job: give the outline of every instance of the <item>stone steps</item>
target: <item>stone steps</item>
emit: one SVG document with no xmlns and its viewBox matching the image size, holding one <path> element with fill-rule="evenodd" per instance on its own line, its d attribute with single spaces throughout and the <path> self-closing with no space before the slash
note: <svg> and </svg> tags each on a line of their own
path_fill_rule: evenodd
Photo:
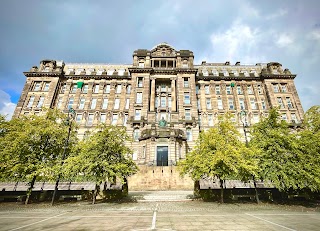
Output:
<svg viewBox="0 0 320 231">
<path fill-rule="evenodd" d="M 193 199 L 193 191 L 132 191 L 130 192 L 129 193 L 129 197 L 139 202 L 151 202 L 172 201 L 189 201 Z"/>
</svg>

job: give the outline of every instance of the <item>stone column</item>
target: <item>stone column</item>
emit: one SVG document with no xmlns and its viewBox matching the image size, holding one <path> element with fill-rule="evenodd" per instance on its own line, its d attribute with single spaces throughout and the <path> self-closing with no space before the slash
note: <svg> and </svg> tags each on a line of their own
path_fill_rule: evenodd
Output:
<svg viewBox="0 0 320 231">
<path fill-rule="evenodd" d="M 150 111 L 154 111 L 155 109 L 155 78 L 151 78 L 151 87 L 150 102 Z"/>
<path fill-rule="evenodd" d="M 176 91 L 175 86 L 176 88 L 175 78 L 171 78 L 171 92 L 172 90 L 171 97 L 172 102 L 171 105 L 171 110 L 172 112 L 176 112 L 177 108 L 176 110 Z"/>
</svg>

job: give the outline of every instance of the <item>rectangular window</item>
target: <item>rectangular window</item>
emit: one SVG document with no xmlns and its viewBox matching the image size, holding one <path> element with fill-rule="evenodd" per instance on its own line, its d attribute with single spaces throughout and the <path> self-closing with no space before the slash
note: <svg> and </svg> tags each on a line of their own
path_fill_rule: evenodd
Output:
<svg viewBox="0 0 320 231">
<path fill-rule="evenodd" d="M 289 109 L 292 109 L 293 107 L 290 97 L 286 97 L 287 104 Z"/>
<path fill-rule="evenodd" d="M 120 94 L 122 89 L 122 85 L 120 84 L 118 84 L 116 89 L 116 93 L 119 94 Z"/>
<path fill-rule="evenodd" d="M 88 115 L 87 126 L 91 126 L 93 124 L 94 114 L 90 114 Z"/>
<path fill-rule="evenodd" d="M 266 110 L 266 104 L 264 100 L 265 99 L 261 99 L 261 105 L 263 110 Z"/>
<path fill-rule="evenodd" d="M 69 97 L 68 105 L 68 109 L 72 108 L 74 102 L 74 98 L 72 96 L 70 99 Z"/>
<path fill-rule="evenodd" d="M 84 109 L 85 103 L 85 98 L 81 98 L 79 104 L 79 109 Z"/>
<path fill-rule="evenodd" d="M 131 85 L 128 85 L 126 89 L 126 93 L 129 94 L 131 93 Z"/>
<path fill-rule="evenodd" d="M 196 93 L 198 96 L 199 92 L 199 85 L 196 85 Z"/>
<path fill-rule="evenodd" d="M 71 93 L 76 93 L 77 89 L 77 84 L 73 84 L 72 87 Z"/>
<path fill-rule="evenodd" d="M 287 92 L 287 88 L 286 84 L 281 84 L 281 90 L 283 93 Z"/>
<path fill-rule="evenodd" d="M 189 86 L 189 78 L 188 77 L 184 77 L 184 88 L 188 88 Z"/>
<path fill-rule="evenodd" d="M 191 128 L 187 128 L 186 131 L 186 135 L 187 141 L 192 141 L 192 133 Z"/>
<path fill-rule="evenodd" d="M 237 94 L 239 95 L 243 94 L 241 86 L 237 86 Z"/>
<path fill-rule="evenodd" d="M 61 86 L 60 93 L 64 94 L 63 93 L 65 92 L 66 88 L 66 84 L 62 84 Z"/>
<path fill-rule="evenodd" d="M 45 83 L 43 91 L 49 91 L 50 82 L 45 82 Z"/>
<path fill-rule="evenodd" d="M 118 114 L 113 114 L 112 119 L 112 123 L 110 124 L 114 125 L 117 125 L 118 118 Z"/>
<path fill-rule="evenodd" d="M 105 123 L 106 121 L 106 114 L 101 114 L 100 117 L 100 121 L 101 123 Z"/>
<path fill-rule="evenodd" d="M 89 92 L 88 91 L 88 84 L 84 84 L 83 89 L 82 87 L 82 92 L 85 93 Z"/>
<path fill-rule="evenodd" d="M 280 107 L 281 108 L 285 108 L 281 97 L 277 97 L 278 104 Z"/>
<path fill-rule="evenodd" d="M 172 105 L 172 101 L 171 97 L 168 97 L 168 106 L 170 109 Z"/>
<path fill-rule="evenodd" d="M 205 94 L 210 94 L 210 90 L 209 85 L 205 85 Z"/>
<path fill-rule="evenodd" d="M 94 93 L 99 93 L 99 85 L 95 85 L 94 88 Z"/>
<path fill-rule="evenodd" d="M 233 99 L 228 99 L 229 110 L 234 110 L 235 109 L 234 106 Z"/>
<path fill-rule="evenodd" d="M 77 114 L 76 119 L 76 123 L 79 124 L 81 123 L 82 119 L 82 114 Z"/>
<path fill-rule="evenodd" d="M 190 109 L 185 109 L 185 120 L 191 120 L 191 113 Z"/>
<path fill-rule="evenodd" d="M 250 84 L 248 87 L 247 85 L 247 90 L 248 94 L 253 94 L 252 86 Z"/>
<path fill-rule="evenodd" d="M 261 85 L 257 85 L 257 88 L 258 94 L 262 94 L 263 93 L 262 88 L 262 86 Z"/>
<path fill-rule="evenodd" d="M 135 112 L 135 120 L 141 120 L 141 110 L 140 109 L 136 109 Z"/>
<path fill-rule="evenodd" d="M 212 114 L 208 114 L 208 124 L 209 126 L 213 126 L 214 124 L 213 119 L 213 115 Z"/>
<path fill-rule="evenodd" d="M 201 110 L 201 108 L 200 99 L 198 97 L 197 102 L 197 109 L 200 110 Z"/>
<path fill-rule="evenodd" d="M 123 126 L 126 126 L 127 124 L 128 118 L 128 114 L 126 114 L 124 115 Z"/>
<path fill-rule="evenodd" d="M 298 121 L 296 116 L 297 115 L 293 113 L 292 115 L 291 113 L 291 122 L 294 123 L 298 123 Z"/>
<path fill-rule="evenodd" d="M 41 96 L 38 102 L 37 107 L 37 108 L 41 108 L 44 102 L 45 97 L 43 96 Z"/>
<path fill-rule="evenodd" d="M 206 98 L 206 108 L 210 110 L 212 109 L 211 100 L 210 98 Z"/>
<path fill-rule="evenodd" d="M 167 113 L 165 112 L 160 112 L 160 119 L 168 120 L 167 119 Z"/>
<path fill-rule="evenodd" d="M 229 96 L 232 92 L 231 91 L 231 86 L 229 85 L 227 86 L 226 87 L 226 92 Z"/>
<path fill-rule="evenodd" d="M 223 109 L 223 103 L 221 98 L 218 98 L 217 103 L 218 101 L 218 109 Z"/>
<path fill-rule="evenodd" d="M 275 93 L 278 93 L 279 92 L 279 88 L 278 84 L 273 84 L 273 88 Z"/>
<path fill-rule="evenodd" d="M 161 92 L 166 92 L 166 85 L 164 84 L 163 83 L 160 87 Z"/>
<path fill-rule="evenodd" d="M 155 108 L 158 108 L 159 104 L 160 104 L 159 97 L 158 95 L 155 99 Z"/>
<path fill-rule="evenodd" d="M 91 102 L 91 106 L 90 109 L 95 109 L 96 108 L 96 104 L 97 100 L 96 98 L 93 98 Z"/>
<path fill-rule="evenodd" d="M 285 121 L 287 121 L 287 114 L 283 113 L 281 116 L 281 119 Z"/>
<path fill-rule="evenodd" d="M 61 96 L 58 100 L 57 104 L 57 108 L 60 109 L 62 105 L 62 99 Z"/>
<path fill-rule="evenodd" d="M 116 97 L 114 105 L 114 109 L 119 109 L 120 104 L 120 100 L 121 99 L 117 98 Z"/>
<path fill-rule="evenodd" d="M 136 103 L 138 104 L 142 104 L 142 93 L 140 92 L 139 91 L 136 95 Z"/>
<path fill-rule="evenodd" d="M 190 104 L 190 94 L 188 93 L 184 93 L 184 104 Z"/>
<path fill-rule="evenodd" d="M 40 84 L 41 86 L 40 82 L 36 82 L 34 86 L 34 91 L 40 91 Z"/>
<path fill-rule="evenodd" d="M 160 101 L 161 99 L 160 103 L 160 107 L 166 107 L 166 97 L 160 97 Z"/>
<path fill-rule="evenodd" d="M 126 100 L 125 109 L 129 109 L 130 101 L 130 99 L 128 97 Z"/>
<path fill-rule="evenodd" d="M 258 114 L 253 114 L 253 123 L 258 123 L 260 119 Z"/>
<path fill-rule="evenodd" d="M 215 89 L 216 94 L 219 95 L 221 94 L 220 90 L 220 86 L 216 86 Z"/>
<path fill-rule="evenodd" d="M 251 108 L 252 110 L 256 110 L 257 109 L 256 102 L 254 98 L 251 98 L 250 100 Z"/>
<path fill-rule="evenodd" d="M 140 88 L 144 87 L 143 86 L 143 77 L 138 77 L 137 80 L 137 86 Z"/>
<path fill-rule="evenodd" d="M 239 100 L 239 105 L 241 110 L 245 110 L 245 105 L 244 100 L 245 99 L 241 98 Z"/>
<path fill-rule="evenodd" d="M 104 93 L 110 93 L 110 84 L 107 84 L 105 88 Z"/>
<path fill-rule="evenodd" d="M 108 98 L 104 98 L 103 100 L 102 109 L 107 109 L 108 105 Z"/>
</svg>

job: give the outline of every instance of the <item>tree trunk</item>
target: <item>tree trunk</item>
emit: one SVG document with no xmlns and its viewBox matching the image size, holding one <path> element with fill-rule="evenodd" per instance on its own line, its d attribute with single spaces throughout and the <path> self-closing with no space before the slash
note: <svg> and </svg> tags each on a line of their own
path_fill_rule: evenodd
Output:
<svg viewBox="0 0 320 231">
<path fill-rule="evenodd" d="M 98 189 L 98 185 L 96 184 L 93 196 L 93 199 L 92 204 L 95 204 L 96 200 L 97 193 Z"/>
<path fill-rule="evenodd" d="M 254 187 L 255 189 L 256 201 L 259 205 L 260 202 L 258 192 L 256 185 L 255 177 L 253 176 Z"/>
<path fill-rule="evenodd" d="M 60 179 L 60 174 L 59 174 L 56 181 L 55 186 L 54 193 L 53 193 L 51 205 L 53 206 L 54 204 L 55 198 L 58 191 L 58 187 Z"/>
<path fill-rule="evenodd" d="M 220 179 L 220 189 L 221 187 L 220 201 L 222 203 L 224 203 L 224 190 L 223 186 L 224 180 Z"/>
<path fill-rule="evenodd" d="M 36 177 L 35 175 L 30 183 L 30 187 L 28 188 L 27 195 L 25 203 L 26 206 L 28 204 L 32 191 L 36 178 Z"/>
</svg>

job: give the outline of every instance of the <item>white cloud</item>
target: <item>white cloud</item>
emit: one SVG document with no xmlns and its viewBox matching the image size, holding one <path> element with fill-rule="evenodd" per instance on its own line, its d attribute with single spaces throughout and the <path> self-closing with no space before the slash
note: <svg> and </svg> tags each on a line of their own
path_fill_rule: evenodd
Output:
<svg viewBox="0 0 320 231">
<path fill-rule="evenodd" d="M 290 46 L 294 42 L 292 36 L 290 36 L 287 34 L 280 34 L 277 39 L 276 44 L 279 45 L 277 46 L 281 48 Z"/>
<path fill-rule="evenodd" d="M 269 20 L 278 19 L 278 18 L 283 16 L 287 14 L 288 12 L 287 10 L 283 9 L 279 9 L 279 10 L 274 12 L 274 13 L 271 14 L 266 16 L 266 19 Z"/>
<path fill-rule="evenodd" d="M 2 90 L 0 90 L 0 114 L 5 115 L 7 120 L 9 120 L 11 119 L 16 106 L 16 104 L 12 103 L 10 98 L 9 94 L 8 94 Z"/>
</svg>

